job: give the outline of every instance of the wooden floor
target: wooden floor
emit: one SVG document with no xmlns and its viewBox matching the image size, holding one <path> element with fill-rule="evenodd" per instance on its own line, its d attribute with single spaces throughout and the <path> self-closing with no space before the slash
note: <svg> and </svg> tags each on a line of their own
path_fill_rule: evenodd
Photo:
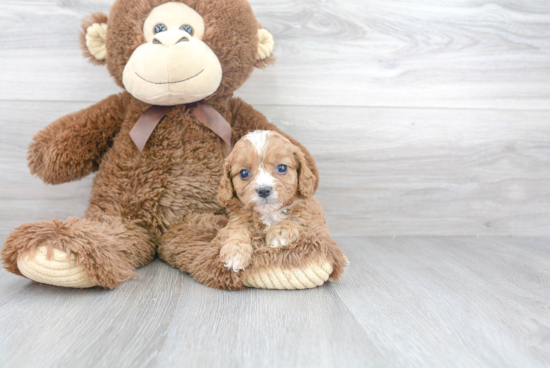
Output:
<svg viewBox="0 0 550 368">
<path fill-rule="evenodd" d="M 307 291 L 275 291 L 250 289 L 242 292 L 225 292 L 207 288 L 158 260 L 140 271 L 141 278 L 126 282 L 116 290 L 76 290 L 34 285 L 28 280 L 0 271 L 0 367 L 11 367 L 302 367 L 550 367 L 550 238 L 390 237 L 360 238 L 338 238 L 352 262 L 342 281 Z"/>
</svg>

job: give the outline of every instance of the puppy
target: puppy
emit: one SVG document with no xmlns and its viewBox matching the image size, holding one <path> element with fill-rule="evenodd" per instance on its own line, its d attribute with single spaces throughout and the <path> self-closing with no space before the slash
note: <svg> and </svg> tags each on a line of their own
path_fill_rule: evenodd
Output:
<svg viewBox="0 0 550 368">
<path fill-rule="evenodd" d="M 278 132 L 257 130 L 248 134 L 238 141 L 229 157 L 225 160 L 223 177 L 220 184 L 218 198 L 219 202 L 226 207 L 229 217 L 228 225 L 218 233 L 218 239 L 221 243 L 220 257 L 228 269 L 238 272 L 248 267 L 255 252 L 265 254 L 271 250 L 282 249 L 292 249 L 296 250 L 292 256 L 284 259 L 300 258 L 302 254 L 324 254 L 334 265 L 333 279 L 338 279 L 347 263 L 347 259 L 336 243 L 331 239 L 321 206 L 313 196 L 315 189 L 315 176 L 308 167 L 303 152 Z M 316 244 L 317 250 L 306 249 Z M 277 257 L 271 257 L 267 262 L 271 262 Z"/>
</svg>

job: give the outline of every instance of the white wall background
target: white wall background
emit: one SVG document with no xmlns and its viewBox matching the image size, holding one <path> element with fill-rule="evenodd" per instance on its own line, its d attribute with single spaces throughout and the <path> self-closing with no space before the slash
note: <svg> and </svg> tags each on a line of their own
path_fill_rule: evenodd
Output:
<svg viewBox="0 0 550 368">
<path fill-rule="evenodd" d="M 448 0 L 444 1 L 392 0 L 256 0 L 250 1 L 260 22 L 274 33 L 278 60 L 274 67 L 256 73 L 238 93 L 280 127 L 305 144 L 315 156 L 321 173 L 321 186 L 316 197 L 323 203 L 333 235 L 550 235 L 550 1 L 522 1 Z M 81 18 L 90 13 L 109 10 L 111 0 L 0 0 L 0 245 L 15 226 L 33 220 L 81 215 L 86 207 L 92 179 L 51 187 L 29 174 L 26 164 L 26 147 L 36 132 L 58 117 L 87 106 L 119 91 L 105 69 L 87 63 L 80 53 L 78 38 Z"/>
</svg>

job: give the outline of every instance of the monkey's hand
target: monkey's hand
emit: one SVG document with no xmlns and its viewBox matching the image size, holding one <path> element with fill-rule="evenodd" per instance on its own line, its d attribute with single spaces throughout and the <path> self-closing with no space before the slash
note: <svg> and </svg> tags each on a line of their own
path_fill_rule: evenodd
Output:
<svg viewBox="0 0 550 368">
<path fill-rule="evenodd" d="M 32 174 L 36 174 L 49 184 L 58 184 L 79 179 L 97 170 L 102 156 L 107 149 L 113 137 L 120 129 L 122 122 L 123 99 L 122 94 L 112 96 L 84 110 L 63 117 L 55 121 L 34 136 L 33 140 L 29 146 L 28 163 Z"/>
</svg>

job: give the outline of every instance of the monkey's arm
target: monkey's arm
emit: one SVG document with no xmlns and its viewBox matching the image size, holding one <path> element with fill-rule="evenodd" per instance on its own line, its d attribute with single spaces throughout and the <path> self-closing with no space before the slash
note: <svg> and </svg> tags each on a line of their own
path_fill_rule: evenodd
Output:
<svg viewBox="0 0 550 368">
<path fill-rule="evenodd" d="M 300 148 L 303 152 L 307 161 L 308 166 L 316 178 L 315 189 L 316 191 L 317 189 L 319 181 L 319 176 L 315 161 L 307 149 L 294 139 L 281 131 L 274 125 L 268 122 L 267 118 L 262 114 L 246 103 L 239 98 L 232 98 L 232 103 L 233 119 L 234 143 L 248 133 L 255 130 L 272 130 L 277 132 L 289 139 L 292 143 Z"/>
<path fill-rule="evenodd" d="M 125 101 L 124 94 L 113 95 L 86 109 L 61 117 L 36 134 L 29 146 L 28 163 L 31 173 L 37 175 L 45 182 L 51 184 L 58 184 L 79 179 L 97 170 L 103 154 L 105 153 L 112 139 L 119 131 L 124 117 Z"/>
</svg>

